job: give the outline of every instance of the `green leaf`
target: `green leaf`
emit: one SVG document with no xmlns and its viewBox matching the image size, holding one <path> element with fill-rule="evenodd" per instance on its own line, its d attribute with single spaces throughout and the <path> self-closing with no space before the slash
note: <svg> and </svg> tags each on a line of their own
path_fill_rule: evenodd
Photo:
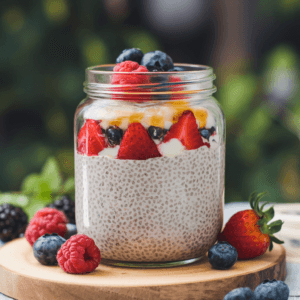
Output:
<svg viewBox="0 0 300 300">
<path fill-rule="evenodd" d="M 65 194 L 74 193 L 75 189 L 75 181 L 74 177 L 71 177 L 67 179 L 64 184 L 63 189 L 63 193 Z"/>
<path fill-rule="evenodd" d="M 275 214 L 273 205 L 272 207 L 271 207 L 267 210 L 264 212 L 263 212 L 265 220 L 266 220 L 266 224 L 267 223 L 273 218 Z"/>
<path fill-rule="evenodd" d="M 6 203 L 21 207 L 23 208 L 24 207 L 29 204 L 29 200 L 27 196 L 23 194 L 17 194 L 7 193 L 3 193 L 5 194 L 0 194 L 0 205 Z"/>
<path fill-rule="evenodd" d="M 54 192 L 58 192 L 61 187 L 62 181 L 61 175 L 60 173 L 58 164 L 54 157 L 49 157 L 51 158 L 48 158 L 44 166 L 42 171 L 41 176 L 44 180 L 47 180 L 48 184 L 50 190 Z"/>
<path fill-rule="evenodd" d="M 278 244 L 283 244 L 284 242 L 285 241 L 280 241 L 280 240 L 273 236 L 270 236 L 270 240 Z"/>
<path fill-rule="evenodd" d="M 33 192 L 37 193 L 39 189 L 40 183 L 40 176 L 37 174 L 29 174 L 23 181 L 21 187 L 21 191 L 24 193 L 29 193 Z"/>
<path fill-rule="evenodd" d="M 28 217 L 29 222 L 37 211 L 43 208 L 49 203 L 52 201 L 45 202 L 43 199 L 39 199 L 37 198 L 33 200 L 35 201 L 30 201 L 30 204 L 28 206 L 24 207 L 24 211 L 26 212 L 28 216 Z"/>
</svg>

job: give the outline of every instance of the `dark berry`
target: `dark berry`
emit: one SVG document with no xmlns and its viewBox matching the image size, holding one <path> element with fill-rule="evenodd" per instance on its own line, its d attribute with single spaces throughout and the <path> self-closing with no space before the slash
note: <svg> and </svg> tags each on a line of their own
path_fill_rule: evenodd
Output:
<svg viewBox="0 0 300 300">
<path fill-rule="evenodd" d="M 173 68 L 168 70 L 169 72 L 180 71 L 184 71 L 186 70 L 182 67 L 177 67 L 179 66 L 175 67 L 177 66 L 173 67 Z"/>
<path fill-rule="evenodd" d="M 64 237 L 66 240 L 70 238 L 72 236 L 76 234 L 77 234 L 77 228 L 75 224 L 68 223 L 67 226 L 67 231 Z"/>
<path fill-rule="evenodd" d="M 44 265 L 56 265 L 58 264 L 56 256 L 61 246 L 67 241 L 56 233 L 51 233 L 53 234 L 45 234 L 37 239 L 33 246 L 33 253 L 38 262 Z"/>
<path fill-rule="evenodd" d="M 123 132 L 122 129 L 121 129 L 116 126 L 111 126 L 113 127 L 109 127 L 106 131 L 106 134 L 108 141 L 111 146 L 119 145 L 121 142 L 123 136 Z"/>
<path fill-rule="evenodd" d="M 16 238 L 19 238 L 22 233 L 24 233 L 28 224 L 28 218 L 26 214 L 22 209 L 22 208 L 6 203 L 0 206 L 0 239 L 4 242 L 10 241 Z"/>
<path fill-rule="evenodd" d="M 54 201 L 55 202 L 47 205 L 45 206 L 47 207 L 54 208 L 58 210 L 63 211 L 66 216 L 68 219 L 69 223 L 75 224 L 75 204 L 73 200 L 68 196 L 64 195 L 66 196 L 61 196 Z"/>
<path fill-rule="evenodd" d="M 141 64 L 141 61 L 143 57 L 143 53 L 140 49 L 134 48 L 130 48 L 132 49 L 127 49 L 123 50 L 121 54 L 117 57 L 116 62 L 117 64 L 126 61 L 133 61 L 139 63 L 137 64 Z"/>
<path fill-rule="evenodd" d="M 237 288 L 231 291 L 227 294 L 225 296 L 223 300 L 256 300 L 255 296 L 252 290 L 248 287 L 244 287 L 240 288 Z"/>
<path fill-rule="evenodd" d="M 205 129 L 199 129 L 199 131 L 202 137 L 208 140 L 209 140 L 209 138 L 211 134 L 209 130 Z"/>
<path fill-rule="evenodd" d="M 210 135 L 214 135 L 213 134 L 216 130 L 216 128 L 214 127 L 212 127 L 209 129 Z"/>
<path fill-rule="evenodd" d="M 236 248 L 235 248 L 227 242 L 218 242 L 218 243 L 211 247 L 209 251 L 208 252 L 208 257 L 209 261 L 213 268 L 221 270 L 225 270 L 230 268 L 234 265 L 237 260 L 238 254 Z"/>
<path fill-rule="evenodd" d="M 152 139 L 161 139 L 163 137 L 164 133 L 164 129 L 159 127 L 151 126 L 148 128 L 148 132 Z"/>
<path fill-rule="evenodd" d="M 167 71 L 173 68 L 173 63 L 172 58 L 165 53 L 161 51 L 157 50 L 158 51 L 149 52 L 144 55 L 142 59 L 141 64 L 143 65 L 150 71 L 156 70 L 157 71 Z"/>
<path fill-rule="evenodd" d="M 278 281 L 274 279 L 272 280 L 265 280 L 259 285 L 258 285 L 254 291 L 255 297 L 256 295 L 256 300 L 266 300 L 264 299 L 273 300 L 288 300 L 290 291 L 289 290 L 289 286 L 288 288 L 287 284 L 282 281 Z"/>
</svg>

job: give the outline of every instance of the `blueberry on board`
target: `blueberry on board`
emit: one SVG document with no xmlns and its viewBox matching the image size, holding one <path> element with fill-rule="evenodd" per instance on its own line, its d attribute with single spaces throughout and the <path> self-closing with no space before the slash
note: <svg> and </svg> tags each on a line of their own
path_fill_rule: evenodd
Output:
<svg viewBox="0 0 300 300">
<path fill-rule="evenodd" d="M 209 138 L 211 134 L 209 130 L 205 129 L 199 129 L 199 131 L 202 137 L 208 140 L 209 140 Z"/>
<path fill-rule="evenodd" d="M 173 68 L 168 70 L 169 72 L 180 71 L 178 72 L 182 71 L 186 71 L 185 70 L 183 67 L 175 66 Z"/>
<path fill-rule="evenodd" d="M 252 290 L 248 287 L 244 287 L 240 288 L 237 288 L 231 291 L 227 294 L 225 296 L 223 300 L 256 300 L 255 296 Z"/>
<path fill-rule="evenodd" d="M 69 223 L 67 225 L 67 231 L 64 237 L 66 240 L 70 238 L 72 236 L 76 234 L 77 234 L 77 228 L 75 224 Z"/>
<path fill-rule="evenodd" d="M 231 245 L 227 242 L 218 242 L 218 243 L 212 246 L 208 252 L 208 257 L 209 261 L 213 268 L 221 270 L 225 270 L 228 269 L 234 265 L 237 260 L 238 254 L 236 248 Z"/>
<path fill-rule="evenodd" d="M 143 57 L 141 61 L 141 64 L 145 66 L 148 70 L 152 72 L 153 70 L 158 71 L 167 71 L 173 68 L 173 62 L 172 58 L 162 51 L 157 50 L 155 51 L 146 53 Z"/>
<path fill-rule="evenodd" d="M 141 61 L 143 57 L 143 53 L 140 49 L 136 48 L 129 48 L 131 49 L 127 49 L 123 50 L 121 54 L 117 57 L 116 62 L 117 63 L 119 63 L 130 60 L 131 61 L 138 62 L 136 63 L 141 64 Z"/>
<path fill-rule="evenodd" d="M 116 126 L 111 126 L 106 130 L 106 134 L 108 141 L 111 146 L 119 145 L 123 136 L 123 130 Z"/>
<path fill-rule="evenodd" d="M 159 139 L 163 137 L 164 133 L 164 129 L 160 127 L 152 126 L 151 125 L 148 129 L 148 132 L 151 138 L 154 139 Z"/>
<path fill-rule="evenodd" d="M 38 240 L 34 243 L 33 248 L 33 253 L 35 257 L 38 261 L 40 263 L 43 265 L 57 265 L 58 263 L 56 257 L 57 253 L 61 247 L 66 241 L 67 240 L 60 236 L 56 233 L 52 233 L 54 234 L 46 234 L 38 238 Z"/>
<path fill-rule="evenodd" d="M 258 285 L 254 291 L 255 297 L 256 295 L 256 300 L 263 300 L 267 299 L 272 300 L 288 300 L 290 291 L 289 292 L 289 287 L 282 281 L 278 281 L 274 279 L 270 281 L 269 279 L 263 281 L 260 285 Z"/>
</svg>

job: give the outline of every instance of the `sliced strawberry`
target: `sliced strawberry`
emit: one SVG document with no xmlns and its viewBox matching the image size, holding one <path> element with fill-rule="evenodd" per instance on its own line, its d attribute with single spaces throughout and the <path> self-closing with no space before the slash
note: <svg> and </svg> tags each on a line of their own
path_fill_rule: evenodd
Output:
<svg viewBox="0 0 300 300">
<path fill-rule="evenodd" d="M 131 123 L 126 131 L 124 135 L 119 149 L 117 159 L 121 159 L 144 160 L 156 157 L 160 157 L 161 155 L 158 150 L 156 145 L 151 138 L 148 133 L 146 129 L 139 123 Z"/>
<path fill-rule="evenodd" d="M 99 122 L 96 121 L 91 119 L 87 119 L 84 125 L 79 132 L 78 137 L 78 142 L 77 140 L 78 145 L 77 149 L 78 153 L 85 154 L 89 156 L 98 155 L 98 153 L 107 147 L 107 143 L 100 127 Z"/>
<path fill-rule="evenodd" d="M 200 147 L 206 145 L 204 146 L 210 147 L 210 143 L 204 143 L 202 138 L 198 130 L 198 128 L 194 114 L 188 110 L 183 112 L 179 119 L 177 123 L 172 125 L 169 131 L 166 135 L 163 142 L 165 143 L 174 138 L 178 139 L 186 148 L 188 150 L 196 149 Z"/>
</svg>

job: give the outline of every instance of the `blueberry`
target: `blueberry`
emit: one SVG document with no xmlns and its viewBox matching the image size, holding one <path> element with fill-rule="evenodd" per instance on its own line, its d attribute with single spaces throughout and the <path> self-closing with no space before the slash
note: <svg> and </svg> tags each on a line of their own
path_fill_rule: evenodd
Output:
<svg viewBox="0 0 300 300">
<path fill-rule="evenodd" d="M 67 240 L 63 238 L 56 233 L 52 233 L 54 234 L 46 234 L 38 238 L 38 240 L 34 243 L 33 248 L 33 253 L 35 257 L 39 262 L 40 263 L 44 265 L 57 265 L 58 263 L 56 257 L 57 253 L 61 247 L 66 241 Z"/>
<path fill-rule="evenodd" d="M 110 126 L 106 131 L 106 135 L 108 139 L 109 144 L 112 146 L 119 145 L 123 136 L 123 131 L 119 128 L 116 126 Z"/>
<path fill-rule="evenodd" d="M 225 296 L 223 300 L 256 300 L 255 296 L 252 290 L 248 287 L 244 287 L 240 288 L 237 288 L 231 291 L 226 295 Z"/>
<path fill-rule="evenodd" d="M 213 268 L 221 270 L 225 270 L 228 269 L 234 265 L 237 260 L 238 254 L 236 248 L 235 248 L 227 242 L 218 242 L 218 243 L 211 247 L 208 253 L 208 257 L 209 261 Z"/>
<path fill-rule="evenodd" d="M 290 291 L 289 292 L 289 287 L 282 281 L 278 281 L 274 279 L 272 280 L 264 280 L 261 284 L 257 286 L 254 292 L 255 296 L 256 296 L 256 300 L 263 300 L 267 299 L 272 300 L 288 300 Z"/>
<path fill-rule="evenodd" d="M 184 71 L 186 70 L 182 67 L 177 67 L 179 66 L 175 67 L 177 66 L 173 67 L 173 68 L 168 70 L 169 72 L 180 71 Z"/>
<path fill-rule="evenodd" d="M 151 138 L 156 139 L 161 139 L 163 137 L 164 133 L 164 129 L 159 127 L 151 126 L 148 128 L 148 132 L 151 137 Z"/>
<path fill-rule="evenodd" d="M 199 129 L 199 131 L 202 137 L 208 140 L 209 140 L 209 138 L 211 134 L 209 130 L 205 129 Z"/>
<path fill-rule="evenodd" d="M 77 234 L 77 228 L 75 224 L 69 223 L 67 225 L 67 231 L 64 238 L 67 240 L 68 239 L 72 236 L 76 234 Z"/>
<path fill-rule="evenodd" d="M 214 126 L 209 129 L 210 135 L 214 135 L 213 134 L 216 130 L 216 128 Z"/>
<path fill-rule="evenodd" d="M 117 63 L 119 63 L 130 60 L 131 61 L 137 62 L 137 63 L 141 64 L 141 61 L 143 57 L 143 54 L 141 50 L 136 48 L 130 48 L 132 49 L 127 49 L 123 50 L 121 54 L 117 57 L 116 62 Z"/>
<path fill-rule="evenodd" d="M 172 58 L 165 53 L 161 51 L 157 50 L 158 51 L 149 52 L 144 55 L 141 61 L 141 64 L 145 66 L 149 71 L 154 71 L 152 70 L 159 71 L 167 71 L 173 68 L 173 63 Z"/>
</svg>

